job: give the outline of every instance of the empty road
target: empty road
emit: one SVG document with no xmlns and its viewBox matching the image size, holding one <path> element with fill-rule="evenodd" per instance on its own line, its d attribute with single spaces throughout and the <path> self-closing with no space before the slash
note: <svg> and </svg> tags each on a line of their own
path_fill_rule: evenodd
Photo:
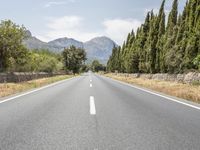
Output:
<svg viewBox="0 0 200 150">
<path fill-rule="evenodd" d="M 98 75 L 88 73 L 83 75 L 40 90 L 11 99 L 0 104 L 0 150 L 200 150 L 200 110 L 197 108 L 176 102 L 165 98 L 115 81 Z"/>
</svg>

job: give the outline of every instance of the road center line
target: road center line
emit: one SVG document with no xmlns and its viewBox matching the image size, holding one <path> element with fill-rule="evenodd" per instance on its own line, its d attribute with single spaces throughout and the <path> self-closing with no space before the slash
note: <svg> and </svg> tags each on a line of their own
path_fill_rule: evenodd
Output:
<svg viewBox="0 0 200 150">
<path fill-rule="evenodd" d="M 92 96 L 90 96 L 90 115 L 96 115 L 96 111 L 94 97 Z"/>
<path fill-rule="evenodd" d="M 92 87 L 92 84 L 90 82 L 90 87 Z"/>
</svg>

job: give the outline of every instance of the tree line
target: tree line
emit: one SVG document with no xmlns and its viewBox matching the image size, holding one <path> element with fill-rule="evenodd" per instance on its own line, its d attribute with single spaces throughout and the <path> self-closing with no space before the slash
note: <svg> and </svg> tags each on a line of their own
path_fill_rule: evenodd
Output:
<svg viewBox="0 0 200 150">
<path fill-rule="evenodd" d="M 78 72 L 83 71 L 87 68 L 84 64 L 85 59 L 86 61 L 86 54 L 84 49 L 74 47 L 74 46 L 68 47 L 70 48 L 65 48 L 63 52 L 60 54 L 52 52 L 48 50 L 38 49 L 34 50 L 30 50 L 23 45 L 23 41 L 27 38 L 28 38 L 26 32 L 27 31 L 25 27 L 17 25 L 10 20 L 0 21 L 0 72 L 50 72 L 48 73 L 63 71 L 65 70 L 67 72 L 80 73 Z"/>
<path fill-rule="evenodd" d="M 153 10 L 147 13 L 144 23 L 138 28 L 136 33 L 132 32 L 128 34 L 127 40 L 124 42 L 122 47 L 114 47 L 112 53 L 109 60 L 107 64 L 107 70 L 113 72 L 115 71 L 127 73 L 183 73 L 183 72 L 200 70 L 200 0 L 188 0 L 186 4 L 182 13 L 178 14 L 178 0 L 173 0 L 172 8 L 166 22 L 165 4 L 165 0 L 163 0 L 160 8 L 158 14 L 154 14 Z"/>
</svg>

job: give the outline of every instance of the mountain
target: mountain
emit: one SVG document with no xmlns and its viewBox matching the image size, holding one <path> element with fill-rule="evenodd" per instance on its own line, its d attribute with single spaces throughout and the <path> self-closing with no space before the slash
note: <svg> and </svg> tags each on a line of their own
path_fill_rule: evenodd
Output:
<svg viewBox="0 0 200 150">
<path fill-rule="evenodd" d="M 65 37 L 63 38 L 56 39 L 52 41 L 48 42 L 44 42 L 40 40 L 35 37 L 33 37 L 30 31 L 27 31 L 27 39 L 23 42 L 26 47 L 30 49 L 47 49 L 54 52 L 61 53 L 65 47 L 66 48 L 67 48 L 73 45 L 76 47 L 85 49 L 87 54 L 88 62 L 90 62 L 95 59 L 99 60 L 102 63 L 106 64 L 107 61 L 112 52 L 113 47 L 116 46 L 117 46 L 117 44 L 109 38 L 104 36 L 94 38 L 89 41 L 85 42 L 81 42 L 74 39 Z"/>
<path fill-rule="evenodd" d="M 111 55 L 113 47 L 116 46 L 117 46 L 116 43 L 107 37 L 103 36 L 104 37 L 97 37 L 89 41 L 84 43 L 84 49 L 86 50 L 88 59 L 95 60 L 93 59 L 97 59 L 101 62 L 105 64 L 109 58 L 110 54 Z"/>
<path fill-rule="evenodd" d="M 48 45 L 55 46 L 63 48 L 72 46 L 73 44 L 75 47 L 82 48 L 84 47 L 83 42 L 78 41 L 71 38 L 69 38 L 63 37 L 65 38 L 61 38 L 48 42 Z"/>
<path fill-rule="evenodd" d="M 26 47 L 30 49 L 48 49 L 52 51 L 56 52 L 62 49 L 60 48 L 62 47 L 60 47 L 56 45 L 52 45 L 47 43 L 40 40 L 35 37 L 33 37 L 30 31 L 27 31 L 26 34 L 26 38 L 27 36 L 26 40 L 23 41 L 25 42 L 23 42 Z"/>
</svg>

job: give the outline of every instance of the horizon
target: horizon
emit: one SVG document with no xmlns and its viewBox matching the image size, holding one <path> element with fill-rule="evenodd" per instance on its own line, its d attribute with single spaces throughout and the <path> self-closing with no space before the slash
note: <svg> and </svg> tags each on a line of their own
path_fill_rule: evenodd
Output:
<svg viewBox="0 0 200 150">
<path fill-rule="evenodd" d="M 48 41 L 47 42 L 40 39 L 35 36 L 32 35 L 32 37 L 34 37 L 43 42 L 47 43 L 60 39 L 65 39 L 63 38 L 70 39 L 75 40 L 75 41 L 83 43 L 86 43 L 94 39 L 99 38 L 107 38 L 112 41 L 116 44 L 118 45 L 116 42 L 109 37 L 103 35 L 101 36 L 97 36 L 90 39 L 84 42 L 85 41 L 81 41 L 74 38 L 68 37 L 62 37 L 58 38 Z M 29 31 L 29 30 L 28 29 L 28 31 Z"/>
</svg>

